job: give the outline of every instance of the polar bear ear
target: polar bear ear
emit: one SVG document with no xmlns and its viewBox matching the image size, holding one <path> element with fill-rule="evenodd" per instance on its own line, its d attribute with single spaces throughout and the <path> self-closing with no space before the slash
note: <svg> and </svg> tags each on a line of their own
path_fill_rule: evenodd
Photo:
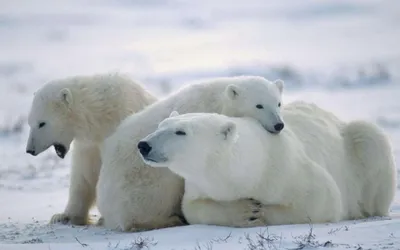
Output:
<svg viewBox="0 0 400 250">
<path fill-rule="evenodd" d="M 71 91 L 67 88 L 65 88 L 60 91 L 59 95 L 62 101 L 68 106 L 72 104 L 73 100 Z"/>
<path fill-rule="evenodd" d="M 233 100 L 237 98 L 239 94 L 239 89 L 236 85 L 232 84 L 231 84 L 226 87 L 225 92 L 226 96 L 230 99 Z"/>
<path fill-rule="evenodd" d="M 278 79 L 273 82 L 277 87 L 281 94 L 283 91 L 284 84 L 283 80 L 279 79 Z"/>
<path fill-rule="evenodd" d="M 171 117 L 169 118 L 177 116 L 180 114 L 175 110 L 173 111 L 172 111 L 169 117 Z"/>
<path fill-rule="evenodd" d="M 233 138 L 236 133 L 236 124 L 234 122 L 230 121 L 228 121 L 221 127 L 220 131 L 223 136 L 223 137 L 225 140 L 229 140 Z"/>
</svg>

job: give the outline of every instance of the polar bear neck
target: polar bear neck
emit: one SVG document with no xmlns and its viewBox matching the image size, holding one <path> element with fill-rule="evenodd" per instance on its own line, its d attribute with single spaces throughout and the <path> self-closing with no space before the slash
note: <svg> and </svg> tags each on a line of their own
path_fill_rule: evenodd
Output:
<svg viewBox="0 0 400 250">
<path fill-rule="evenodd" d="M 225 155 L 220 158 L 219 170 L 221 173 L 225 173 L 226 180 L 242 183 L 243 184 L 244 182 L 248 189 L 251 189 L 258 185 L 260 181 L 265 179 L 264 177 L 267 173 L 269 169 L 265 163 L 271 161 L 270 158 L 271 145 L 267 144 L 269 134 L 258 122 L 251 118 L 243 117 L 245 118 L 230 118 L 236 123 L 237 133 L 237 137 L 229 149 L 225 151 Z"/>
<path fill-rule="evenodd" d="M 197 166 L 187 166 L 188 169 L 201 169 L 204 171 L 193 173 L 187 173 L 188 176 L 182 176 L 186 179 L 188 179 L 199 187 L 206 193 L 216 199 L 234 198 L 236 197 L 230 197 L 233 193 L 239 197 L 249 193 L 257 187 L 262 186 L 260 183 L 265 180 L 265 176 L 268 175 L 269 167 L 265 162 L 270 162 L 269 157 L 270 145 L 267 144 L 268 138 L 268 132 L 264 130 L 258 122 L 250 118 L 236 118 L 230 117 L 229 119 L 235 122 L 237 129 L 237 138 L 228 145 L 216 148 L 207 155 L 205 159 L 201 159 L 194 162 L 187 162 L 187 164 L 196 164 Z M 232 188 L 241 187 L 233 192 Z M 200 167 L 199 164 L 205 164 Z"/>
<path fill-rule="evenodd" d="M 257 190 L 266 190 L 261 192 L 268 192 L 278 193 L 279 191 L 270 188 L 281 181 L 290 180 L 291 176 L 285 173 L 288 171 L 281 169 L 285 166 L 293 166 L 293 164 L 286 164 L 287 159 L 281 156 L 293 149 L 286 142 L 291 133 L 286 132 L 279 135 L 273 135 L 267 132 L 258 122 L 251 118 L 229 118 L 236 122 L 238 136 L 236 141 L 230 147 L 222 149 L 221 151 L 209 156 L 204 173 L 197 176 L 197 180 L 192 181 L 202 188 L 215 199 L 226 199 L 242 197 Z M 233 194 L 238 197 L 232 197 Z M 238 189 L 233 191 L 236 187 Z"/>
</svg>

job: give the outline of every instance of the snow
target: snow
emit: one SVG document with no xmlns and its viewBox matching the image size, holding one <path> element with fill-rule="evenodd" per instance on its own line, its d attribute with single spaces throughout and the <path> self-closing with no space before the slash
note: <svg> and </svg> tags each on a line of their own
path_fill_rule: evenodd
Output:
<svg viewBox="0 0 400 250">
<path fill-rule="evenodd" d="M 192 80 L 218 76 L 249 74 L 261 75 L 271 79 L 282 78 L 286 84 L 284 103 L 297 99 L 307 99 L 333 112 L 344 120 L 363 119 L 378 123 L 388 134 L 392 142 L 396 159 L 400 160 L 400 80 L 400 36 L 398 26 L 400 14 L 400 3 L 396 1 L 359 0 L 343 1 L 329 0 L 325 1 L 307 0 L 299 2 L 291 0 L 276 1 L 250 0 L 245 1 L 211 0 L 196 1 L 162 0 L 133 1 L 121 0 L 56 1 L 44 0 L 30 1 L 2 1 L 0 11 L 0 242 L 0 249 L 191 249 L 306 249 L 315 248 L 354 249 L 400 249 L 400 195 L 396 195 L 390 218 L 376 218 L 322 225 L 287 225 L 245 229 L 195 225 L 136 233 L 112 232 L 96 226 L 80 227 L 47 224 L 50 216 L 63 211 L 68 195 L 70 155 L 61 161 L 51 149 L 35 158 L 25 153 L 27 134 L 26 117 L 34 91 L 48 80 L 72 75 L 119 71 L 141 80 L 154 94 L 163 95 Z M 98 211 L 92 210 L 92 215 L 98 219 Z"/>
</svg>

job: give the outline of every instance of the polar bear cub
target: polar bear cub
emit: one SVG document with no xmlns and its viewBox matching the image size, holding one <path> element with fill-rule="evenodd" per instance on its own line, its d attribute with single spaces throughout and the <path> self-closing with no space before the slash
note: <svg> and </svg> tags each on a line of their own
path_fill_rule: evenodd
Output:
<svg viewBox="0 0 400 250">
<path fill-rule="evenodd" d="M 173 109 L 183 113 L 198 112 L 207 112 L 226 113 L 231 116 L 251 116 L 260 123 L 262 128 L 276 134 L 284 130 L 283 121 L 280 114 L 280 107 L 283 84 L 282 80 L 270 81 L 262 77 L 254 76 L 239 76 L 235 77 L 222 77 L 186 85 L 168 96 L 149 106 L 142 111 L 130 116 L 124 120 L 112 135 L 105 140 L 102 157 L 103 162 L 97 187 L 97 206 L 104 219 L 105 228 L 127 231 L 139 229 L 150 229 L 174 226 L 183 224 L 178 217 L 181 213 L 180 205 L 183 194 L 183 179 L 170 171 L 168 168 L 162 169 L 149 168 L 142 160 L 138 152 L 137 145 L 140 139 L 157 129 L 158 124 L 170 115 Z M 247 210 L 250 211 L 258 205 L 253 201 L 242 201 L 247 204 Z"/>
<path fill-rule="evenodd" d="M 156 98 L 136 82 L 120 74 L 101 74 L 88 76 L 77 76 L 54 80 L 45 84 L 35 93 L 29 115 L 28 120 L 30 131 L 26 149 L 27 153 L 36 156 L 53 146 L 58 156 L 64 159 L 73 141 L 71 179 L 68 203 L 63 213 L 55 214 L 51 219 L 50 223 L 70 223 L 79 225 L 88 223 L 88 213 L 95 200 L 95 190 L 101 165 L 100 152 L 100 147 L 106 137 L 110 135 L 125 117 L 142 109 L 148 105 L 156 101 Z"/>
<path fill-rule="evenodd" d="M 139 142 L 140 153 L 146 164 L 156 168 L 168 168 L 185 179 L 185 192 L 182 204 L 183 214 L 190 224 L 211 224 L 225 226 L 248 226 L 241 213 L 243 209 L 240 202 L 233 205 L 232 201 L 250 198 L 260 201 L 263 205 L 254 211 L 255 216 L 246 220 L 257 220 L 256 225 L 270 224 L 313 223 L 335 222 L 340 220 L 375 215 L 388 215 L 389 207 L 394 195 L 395 185 L 395 175 L 393 159 L 387 139 L 377 128 L 363 122 L 348 125 L 353 127 L 350 133 L 345 125 L 342 131 L 323 132 L 326 128 L 317 124 L 322 120 L 310 119 L 292 113 L 296 108 L 291 107 L 292 116 L 298 119 L 294 123 L 286 122 L 286 128 L 278 135 L 266 133 L 255 119 L 228 117 L 220 114 L 196 113 L 180 115 L 176 112 L 172 112 L 170 117 L 159 124 L 158 129 Z M 334 140 L 336 144 L 322 159 L 317 159 L 326 148 L 324 145 L 313 145 L 313 136 L 324 137 L 326 141 Z M 329 163 L 338 168 L 341 175 L 330 174 Z M 342 133 L 349 138 L 338 139 L 343 143 L 336 143 L 336 132 Z M 329 124 L 336 119 L 319 117 L 330 126 L 340 124 Z M 373 149 L 375 159 L 373 163 L 367 158 Z M 352 205 L 346 201 L 346 195 L 351 195 Z M 368 187 L 369 196 L 361 191 Z M 300 126 L 301 130 L 291 130 L 295 126 Z M 347 153 L 346 149 L 351 147 L 355 149 Z M 317 150 L 315 156 L 309 154 Z M 288 121 L 294 121 L 293 117 Z"/>
<path fill-rule="evenodd" d="M 264 129 L 271 133 L 276 134 L 280 133 L 284 127 L 284 123 L 282 119 L 280 110 L 283 88 L 283 81 L 279 79 L 272 82 L 266 81 L 264 84 L 257 78 L 252 81 L 237 84 L 233 83 L 228 85 L 225 90 L 225 94 L 223 103 L 222 114 L 234 117 L 250 117 L 254 118 L 260 122 Z"/>
</svg>

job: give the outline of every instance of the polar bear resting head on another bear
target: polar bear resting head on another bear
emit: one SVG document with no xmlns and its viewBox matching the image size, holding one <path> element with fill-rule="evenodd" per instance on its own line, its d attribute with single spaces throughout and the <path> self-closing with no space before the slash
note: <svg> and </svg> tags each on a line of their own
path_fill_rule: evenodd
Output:
<svg viewBox="0 0 400 250">
<path fill-rule="evenodd" d="M 259 80 L 263 78 L 256 78 L 251 81 L 245 81 L 239 84 L 231 84 L 225 88 L 225 100 L 222 112 L 221 113 L 228 116 L 241 117 L 252 117 L 259 121 L 266 130 L 271 133 L 278 134 L 285 127 L 280 112 L 283 87 L 283 81 L 279 79 L 271 82 Z M 259 84 L 264 82 L 266 84 Z"/>
</svg>

